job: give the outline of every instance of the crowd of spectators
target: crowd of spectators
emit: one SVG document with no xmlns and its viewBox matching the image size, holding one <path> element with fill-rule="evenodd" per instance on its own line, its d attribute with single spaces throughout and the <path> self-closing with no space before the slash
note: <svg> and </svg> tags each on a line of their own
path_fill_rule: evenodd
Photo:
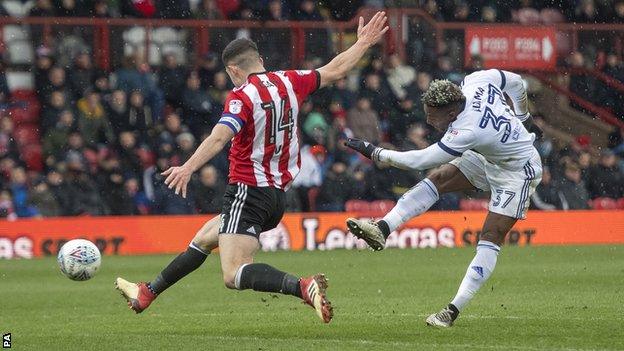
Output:
<svg viewBox="0 0 624 351">
<path fill-rule="evenodd" d="M 0 217 L 91 215 L 187 214 L 220 212 L 228 169 L 226 149 L 195 174 L 185 200 L 164 185 L 161 171 L 186 161 L 219 119 L 226 94 L 232 87 L 216 53 L 205 54 L 190 64 L 180 64 L 175 54 L 163 54 L 161 66 L 151 66 L 138 55 L 127 55 L 113 72 L 100 71 L 94 63 L 92 50 L 80 50 L 67 59 L 61 59 L 58 50 L 40 46 L 32 69 L 36 98 L 41 106 L 38 127 L 43 156 L 43 171 L 28 170 L 16 142 L 15 125 L 8 111 L 12 100 L 3 67 L 0 67 Z M 389 149 L 405 150 L 425 148 L 438 140 L 441 135 L 426 125 L 420 97 L 433 79 L 448 79 L 459 82 L 471 71 L 457 67 L 451 50 L 430 53 L 425 47 L 430 57 L 429 66 L 404 61 L 399 55 L 381 55 L 379 48 L 373 50 L 358 72 L 312 95 L 300 108 L 302 145 L 302 170 L 288 194 L 288 211 L 343 211 L 348 200 L 395 200 L 425 176 L 427 172 L 406 171 L 372 163 L 342 145 L 347 137 L 363 138 Z M 562 146 L 547 137 L 535 142 L 545 164 L 543 180 L 533 199 L 533 207 L 545 210 L 588 208 L 591 198 L 624 198 L 624 175 L 621 161 L 624 154 L 624 131 L 617 130 L 610 137 L 610 148 L 596 154 L 588 139 L 582 136 L 574 143 Z M 158 0 L 130 1 L 62 1 L 38 0 L 33 10 L 44 8 L 56 15 L 96 15 L 100 13 L 129 16 L 141 16 L 127 8 L 129 4 L 165 18 L 184 18 L 188 15 L 210 18 L 233 18 L 241 6 L 257 14 L 256 8 L 269 10 L 264 15 L 284 19 L 311 20 L 323 18 L 317 3 L 305 0 L 293 7 L 292 2 L 258 1 L 202 1 L 198 2 Z M 463 7 L 464 2 L 455 2 L 450 13 L 445 1 L 396 1 L 386 5 L 421 5 L 431 13 L 434 6 L 441 20 L 457 20 L 456 11 L 469 20 L 479 19 L 472 12 L 474 8 L 495 7 L 496 20 L 509 19 L 515 7 L 503 7 L 500 2 L 479 1 L 483 6 Z M 444 194 L 435 209 L 458 209 L 464 194 Z M 621 61 L 608 56 L 605 73 L 622 78 Z M 323 61 L 311 58 L 298 68 L 313 69 Z M 488 195 L 474 192 L 467 196 L 484 198 Z M 622 108 L 612 96 L 613 109 Z M 362 1 L 372 6 L 384 1 Z M 522 6 L 530 6 L 532 1 L 519 1 Z M 339 16 L 347 16 L 348 9 L 343 9 Z M 474 60 L 474 69 L 479 69 L 479 60 Z M 174 7 L 178 14 L 166 13 Z"/>
</svg>

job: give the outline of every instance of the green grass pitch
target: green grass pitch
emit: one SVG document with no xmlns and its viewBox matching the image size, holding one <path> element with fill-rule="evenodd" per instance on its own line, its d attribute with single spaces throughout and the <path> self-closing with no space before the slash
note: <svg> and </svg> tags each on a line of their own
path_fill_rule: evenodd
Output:
<svg viewBox="0 0 624 351">
<path fill-rule="evenodd" d="M 451 329 L 441 330 L 425 326 L 424 318 L 447 303 L 453 295 L 473 254 L 473 249 L 390 250 L 381 252 L 360 251 L 298 252 L 260 253 L 256 259 L 287 271 L 305 275 L 324 271 L 330 280 L 329 296 L 334 306 L 335 318 L 329 325 L 322 324 L 311 309 L 294 298 L 247 291 L 229 291 L 222 284 L 217 255 L 211 255 L 203 267 L 166 292 L 144 314 L 136 315 L 129 310 L 112 283 L 117 274 L 131 280 L 150 280 L 173 256 L 104 257 L 102 268 L 96 277 L 86 282 L 73 282 L 61 275 L 53 258 L 32 260 L 0 261 L 0 333 L 12 332 L 13 350 L 164 350 L 504 350 L 624 350 L 624 246 L 596 246 L 591 247 L 503 247 L 495 273 Z"/>
</svg>

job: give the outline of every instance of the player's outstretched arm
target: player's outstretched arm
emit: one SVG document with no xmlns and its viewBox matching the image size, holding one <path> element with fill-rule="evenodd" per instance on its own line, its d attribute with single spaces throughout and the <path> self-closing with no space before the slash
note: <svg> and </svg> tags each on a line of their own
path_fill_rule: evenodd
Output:
<svg viewBox="0 0 624 351">
<path fill-rule="evenodd" d="M 425 170 L 433 168 L 449 162 L 457 157 L 442 149 L 438 144 L 434 144 L 422 150 L 413 150 L 404 152 L 384 149 L 376 146 L 368 142 L 357 139 L 350 138 L 345 143 L 346 146 L 351 148 L 374 161 L 378 162 L 387 163 L 398 168 L 412 170 Z"/>
<path fill-rule="evenodd" d="M 176 167 L 172 167 L 162 173 L 163 176 L 167 176 L 165 183 L 171 189 L 175 187 L 175 193 L 180 194 L 186 199 L 187 187 L 192 174 L 200 168 L 222 150 L 227 143 L 233 138 L 234 133 L 228 126 L 221 124 L 217 124 L 213 129 L 211 133 L 200 145 L 194 153 L 182 166 Z"/>
<path fill-rule="evenodd" d="M 327 86 L 344 77 L 348 72 L 354 68 L 357 63 L 371 46 L 375 45 L 387 31 L 389 27 L 385 25 L 387 18 L 384 11 L 376 13 L 365 26 L 363 17 L 359 17 L 359 23 L 357 33 L 357 41 L 350 48 L 338 55 L 326 65 L 318 69 L 320 76 L 320 87 Z"/>
</svg>

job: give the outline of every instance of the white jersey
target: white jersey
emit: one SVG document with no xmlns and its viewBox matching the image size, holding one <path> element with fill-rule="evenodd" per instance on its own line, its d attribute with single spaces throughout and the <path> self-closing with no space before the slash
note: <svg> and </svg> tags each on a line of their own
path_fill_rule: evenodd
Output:
<svg viewBox="0 0 624 351">
<path fill-rule="evenodd" d="M 438 144 L 443 150 L 459 158 L 466 150 L 471 150 L 480 154 L 489 162 L 505 169 L 512 170 L 522 169 L 529 159 L 535 156 L 537 152 L 533 145 L 536 135 L 527 131 L 521 120 L 508 106 L 503 95 L 511 86 L 515 88 L 522 83 L 519 75 L 501 70 L 492 69 L 472 73 L 465 78 L 461 85 L 462 91 L 466 98 L 466 104 L 464 109 L 452 123 Z M 515 106 L 515 92 L 509 91 Z"/>
</svg>

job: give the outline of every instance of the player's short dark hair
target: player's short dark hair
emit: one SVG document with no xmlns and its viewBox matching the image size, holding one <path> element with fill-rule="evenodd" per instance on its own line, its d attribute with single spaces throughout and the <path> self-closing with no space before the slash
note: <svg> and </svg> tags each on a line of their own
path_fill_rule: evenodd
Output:
<svg viewBox="0 0 624 351">
<path fill-rule="evenodd" d="M 450 106 L 453 104 L 458 103 L 465 104 L 466 99 L 462 92 L 460 87 L 448 80 L 433 80 L 427 90 L 422 96 L 422 100 L 423 104 L 432 107 L 443 107 Z"/>
<path fill-rule="evenodd" d="M 224 65 L 236 65 L 244 68 L 249 66 L 254 60 L 259 58 L 259 52 L 256 43 L 249 39 L 245 38 L 240 38 L 232 41 L 226 46 L 222 53 L 222 61 Z"/>
</svg>

